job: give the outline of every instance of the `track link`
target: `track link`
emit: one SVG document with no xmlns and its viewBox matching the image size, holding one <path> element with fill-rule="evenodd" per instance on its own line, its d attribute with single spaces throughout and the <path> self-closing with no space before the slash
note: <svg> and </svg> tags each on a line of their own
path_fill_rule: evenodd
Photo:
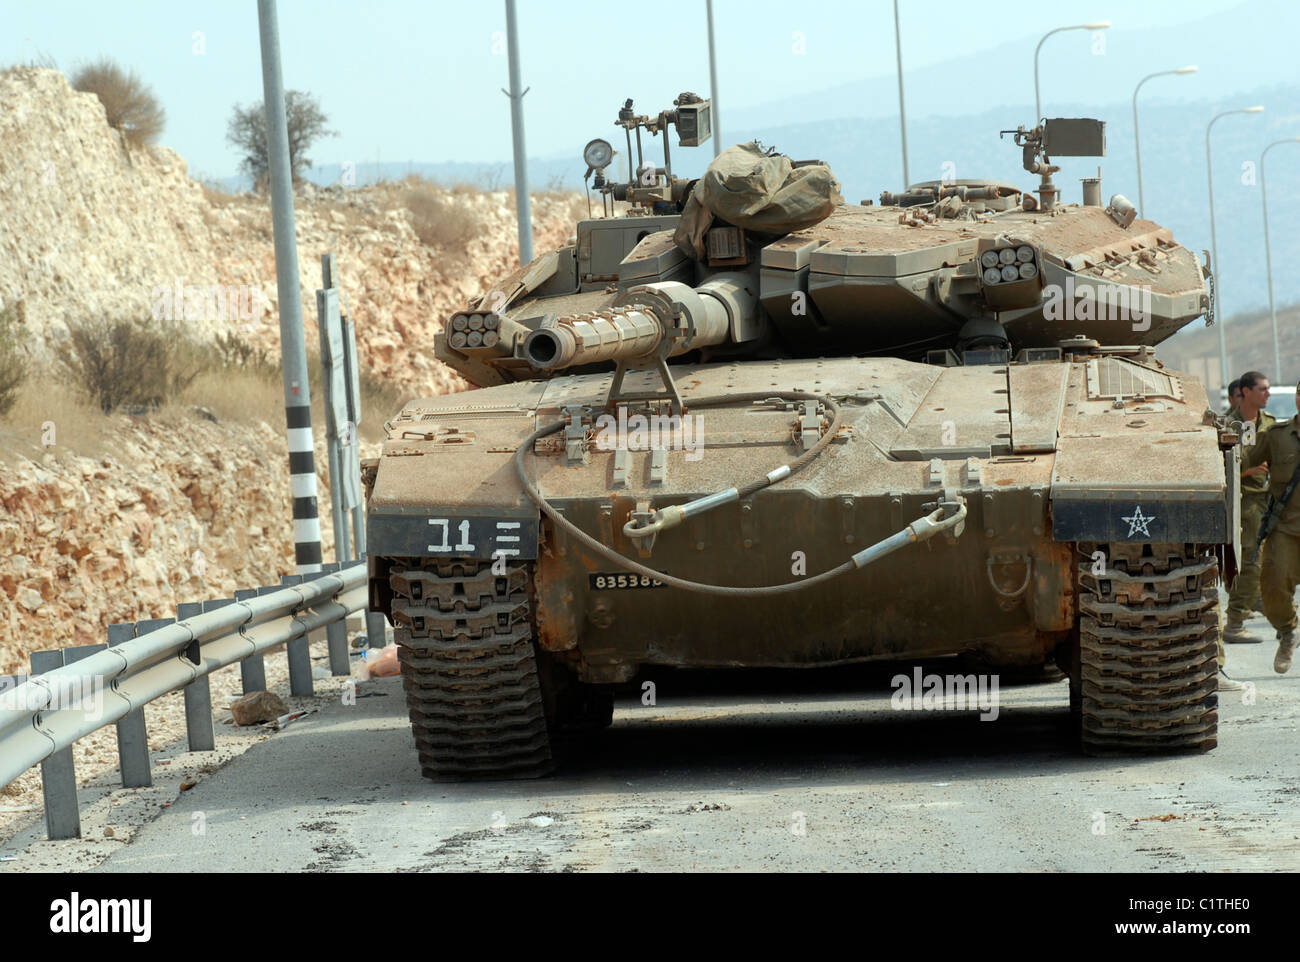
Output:
<svg viewBox="0 0 1300 962">
<path fill-rule="evenodd" d="M 506 575 L 494 575 L 488 562 L 454 562 L 430 560 L 391 569 L 390 584 L 393 590 L 392 615 L 408 709 L 423 774 L 431 779 L 445 781 L 532 778 L 548 774 L 554 766 L 547 712 L 534 645 L 529 590 L 530 569 L 527 564 L 508 564 Z"/>
<path fill-rule="evenodd" d="M 1092 546 L 1084 546 L 1079 572 L 1080 637 L 1079 666 L 1081 686 L 1080 739 L 1083 752 L 1092 755 L 1163 753 L 1207 751 L 1217 746 L 1217 708 L 1218 566 L 1214 557 L 1195 556 L 1188 545 L 1101 545 L 1107 556 L 1104 573 L 1093 574 Z"/>
</svg>

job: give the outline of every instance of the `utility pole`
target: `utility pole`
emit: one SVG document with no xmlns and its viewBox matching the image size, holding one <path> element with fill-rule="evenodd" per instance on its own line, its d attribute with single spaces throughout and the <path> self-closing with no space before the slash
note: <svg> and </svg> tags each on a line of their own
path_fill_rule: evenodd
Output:
<svg viewBox="0 0 1300 962">
<path fill-rule="evenodd" d="M 505 0 L 507 27 L 508 64 L 510 91 L 503 91 L 511 101 L 515 185 L 520 262 L 525 265 L 533 260 L 533 241 L 531 225 L 530 203 L 526 163 L 526 153 L 522 106 L 522 98 L 530 88 L 520 91 L 520 78 L 515 0 Z"/>
<path fill-rule="evenodd" d="M 1039 90 L 1039 54 L 1044 43 L 1048 38 L 1057 33 L 1070 30 L 1086 30 L 1095 31 L 1107 29 L 1112 25 L 1109 21 L 1100 21 L 1082 24 L 1059 27 L 1049 31 L 1040 39 L 1034 53 L 1034 72 L 1035 112 L 1034 127 L 1043 119 Z"/>
<path fill-rule="evenodd" d="M 1222 308 L 1221 287 L 1224 274 L 1218 256 L 1210 137 L 1213 126 L 1220 118 L 1233 114 L 1256 114 L 1264 111 L 1264 106 L 1258 106 L 1224 111 L 1216 114 L 1206 126 L 1206 152 L 1207 178 L 1212 251 L 1211 271 L 1212 285 L 1211 309 L 1218 331 L 1221 372 L 1221 387 L 1225 392 L 1230 381 L 1227 345 L 1225 329 L 1226 315 Z"/>
<path fill-rule="evenodd" d="M 893 6 L 894 12 L 898 85 L 900 113 L 900 125 L 902 149 L 903 177 L 903 191 L 907 190 L 910 184 L 910 178 L 908 170 L 908 154 L 904 100 L 903 71 L 901 56 L 901 37 L 898 6 L 898 0 L 894 0 Z"/>
<path fill-rule="evenodd" d="M 258 6 L 278 298 L 283 380 L 292 495 L 296 574 L 315 574 L 321 570 L 322 554 L 308 376 L 299 280 L 292 183 L 276 6 L 275 0 L 258 0 Z"/>
<path fill-rule="evenodd" d="M 719 125 L 718 93 L 713 12 L 713 0 L 706 0 L 707 27 L 710 80 L 710 98 L 711 102 L 713 153 L 716 158 L 721 150 L 721 137 Z"/>
<path fill-rule="evenodd" d="M 1281 144 L 1300 142 L 1300 137 L 1293 137 L 1271 143 L 1262 150 L 1259 166 L 1259 176 L 1261 191 L 1261 201 L 1263 217 L 1263 238 L 1265 247 L 1267 283 L 1272 332 L 1273 352 L 1274 357 L 1272 375 L 1276 382 L 1289 385 L 1294 381 L 1290 379 L 1284 379 L 1281 363 L 1277 315 L 1275 305 L 1270 243 L 1265 170 L 1265 158 L 1270 149 Z"/>
<path fill-rule="evenodd" d="M 1151 78 L 1168 75 L 1181 75 L 1194 73 L 1198 70 L 1197 66 L 1187 66 L 1172 70 L 1162 71 L 1150 74 L 1141 79 L 1134 90 L 1133 101 L 1134 130 L 1138 188 L 1139 195 L 1138 216 L 1143 216 L 1145 211 L 1140 148 L 1138 104 L 1138 94 L 1143 85 Z"/>
</svg>

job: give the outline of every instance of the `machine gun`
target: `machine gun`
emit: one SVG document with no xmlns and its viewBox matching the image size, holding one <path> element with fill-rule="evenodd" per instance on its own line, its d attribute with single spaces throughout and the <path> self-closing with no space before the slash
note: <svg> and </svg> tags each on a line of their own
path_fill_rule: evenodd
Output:
<svg viewBox="0 0 1300 962">
<path fill-rule="evenodd" d="M 1281 497 L 1276 499 L 1270 493 L 1266 510 L 1257 533 L 1257 541 L 1250 560 L 1252 564 L 1258 561 L 1263 543 L 1271 534 L 1277 525 L 1297 487 L 1300 486 L 1300 470 L 1296 470 L 1284 489 Z"/>
<path fill-rule="evenodd" d="M 1050 211 L 1059 203 L 1060 191 L 1052 180 L 1052 174 L 1061 171 L 1060 167 L 1051 163 L 1050 156 L 1081 156 L 1100 157 L 1105 155 L 1105 122 L 1087 118 L 1053 118 L 1042 120 L 1040 124 L 1032 129 L 1027 129 L 1022 125 L 1014 130 L 1002 130 L 1000 136 L 1012 133 L 1015 144 L 1022 148 L 1022 165 L 1026 171 L 1040 175 L 1040 185 L 1037 191 L 1042 210 Z"/>
</svg>

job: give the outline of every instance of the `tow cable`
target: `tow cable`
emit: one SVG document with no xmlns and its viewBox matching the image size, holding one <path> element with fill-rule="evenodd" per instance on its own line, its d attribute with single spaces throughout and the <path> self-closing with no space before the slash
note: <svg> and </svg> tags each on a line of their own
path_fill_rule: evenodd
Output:
<svg viewBox="0 0 1300 962">
<path fill-rule="evenodd" d="M 957 536 L 968 511 L 964 500 L 938 502 L 935 508 L 892 535 L 852 555 L 840 565 L 810 577 L 778 585 L 750 587 L 712 585 L 671 576 L 626 557 L 588 535 L 561 514 L 540 492 L 525 472 L 525 458 L 539 440 L 565 428 L 565 420 L 537 429 L 516 450 L 514 462 L 520 482 L 530 498 L 555 524 L 593 552 L 627 570 L 686 591 L 733 597 L 767 596 L 803 590 L 857 570 L 909 544 L 920 542 L 957 527 Z M 832 424 L 815 445 L 794 461 L 739 489 L 735 487 L 682 504 L 655 510 L 652 521 L 640 525 L 630 521 L 623 528 L 625 536 L 635 539 L 650 536 L 721 505 L 741 500 L 802 470 L 834 441 L 842 421 L 839 407 L 829 397 L 805 392 L 759 392 L 737 395 L 723 395 L 688 400 L 691 408 L 713 407 L 778 399 L 788 401 L 816 400 L 832 415 Z"/>
</svg>

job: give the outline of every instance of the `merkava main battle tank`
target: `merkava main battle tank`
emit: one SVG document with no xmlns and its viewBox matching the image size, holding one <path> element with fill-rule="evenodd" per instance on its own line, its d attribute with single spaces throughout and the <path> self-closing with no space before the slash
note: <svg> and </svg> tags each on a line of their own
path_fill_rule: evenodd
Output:
<svg viewBox="0 0 1300 962">
<path fill-rule="evenodd" d="M 392 618 L 422 771 L 435 779 L 527 777 L 549 772 L 568 737 L 610 724 L 613 690 L 646 667 L 810 667 L 967 654 L 996 671 L 1057 664 L 1069 677 L 1076 732 L 1086 753 L 1203 751 L 1217 744 L 1217 579 L 1235 564 L 1237 438 L 1210 414 L 1200 382 L 1161 366 L 1152 347 L 1208 310 L 1207 267 L 1119 195 L 1102 208 L 1097 181 L 1085 181 L 1085 205 L 1062 204 L 1049 157 L 1104 154 L 1101 122 L 1057 118 L 1011 132 L 1040 183 L 1034 193 L 1000 181 L 926 182 L 857 206 L 845 205 L 825 164 L 793 161 L 751 143 L 722 152 L 697 182 L 672 175 L 668 133 L 690 147 L 709 139 L 709 102 L 687 93 L 655 117 L 619 111 L 628 146 L 628 181 L 606 180 L 612 145 L 593 140 L 584 153 L 606 216 L 578 222 L 575 239 L 500 280 L 447 320 L 435 354 L 480 389 L 411 403 L 388 425 L 389 437 L 367 477 L 371 606 Z M 641 132 L 664 136 L 664 167 L 643 160 Z"/>
</svg>

